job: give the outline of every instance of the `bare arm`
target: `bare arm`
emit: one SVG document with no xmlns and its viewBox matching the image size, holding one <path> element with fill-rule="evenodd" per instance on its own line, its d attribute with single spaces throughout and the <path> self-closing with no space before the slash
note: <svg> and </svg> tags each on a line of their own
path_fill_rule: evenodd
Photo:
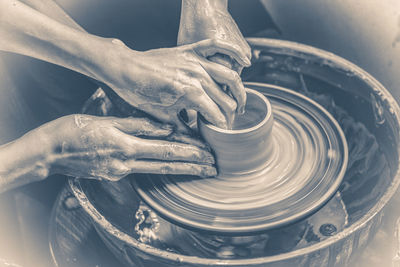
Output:
<svg viewBox="0 0 400 267">
<path fill-rule="evenodd" d="M 34 135 L 36 134 L 29 133 L 14 141 L 4 145 L 0 146 L 0 193 L 35 181 L 40 181 L 49 175 L 49 161 L 47 156 L 51 154 L 51 148 L 47 140 L 44 139 L 42 134 Z M 41 132 L 38 128 L 37 132 Z"/>
<path fill-rule="evenodd" d="M 22 185 L 41 180 L 52 174 L 62 174 L 82 178 L 102 179 L 116 181 L 131 173 L 148 173 L 181 174 L 203 176 L 216 176 L 213 157 L 200 140 L 175 134 L 170 125 L 164 125 L 142 118 L 130 118 L 100 117 L 76 114 L 59 118 L 31 131 L 20 138 L 0 147 L 0 193 Z"/>
<path fill-rule="evenodd" d="M 79 72 L 96 79 L 96 74 L 95 69 L 98 63 L 107 59 L 100 56 L 105 54 L 102 52 L 108 42 L 111 49 L 112 44 L 110 40 L 81 32 L 58 22 L 33 9 L 19 1 L 13 0 L 0 0 L 0 36 L 0 50 L 21 54 L 36 58 L 62 66 Z"/>
<path fill-rule="evenodd" d="M 120 40 L 98 37 L 67 26 L 43 14 L 16 0 L 0 0 L 0 50 L 23 54 L 57 64 L 84 74 L 97 80 L 104 82 L 129 104 L 150 114 L 162 121 L 184 127 L 177 116 L 180 110 L 185 108 L 194 109 L 198 111 L 211 122 L 221 127 L 226 127 L 225 114 L 230 114 L 232 108 L 220 104 L 225 100 L 224 93 L 214 81 L 223 84 L 227 84 L 239 91 L 243 91 L 241 82 L 235 73 L 207 62 L 204 58 L 216 53 L 226 54 L 234 58 L 242 65 L 249 65 L 249 60 L 244 52 L 236 45 L 229 41 L 223 40 L 212 41 L 175 48 L 152 50 L 144 52 L 139 52 L 128 48 Z"/>
</svg>

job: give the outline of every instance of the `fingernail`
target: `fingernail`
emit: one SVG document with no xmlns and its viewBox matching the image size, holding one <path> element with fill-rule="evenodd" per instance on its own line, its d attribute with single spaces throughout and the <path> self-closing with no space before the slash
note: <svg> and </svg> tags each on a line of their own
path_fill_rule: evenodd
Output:
<svg viewBox="0 0 400 267">
<path fill-rule="evenodd" d="M 240 106 L 238 110 L 238 114 L 241 115 L 243 115 L 245 112 L 245 106 Z"/>
<path fill-rule="evenodd" d="M 165 130 L 172 131 L 174 128 L 172 125 L 168 124 L 164 124 L 160 127 Z"/>
<path fill-rule="evenodd" d="M 203 155 L 203 157 L 202 157 L 205 163 L 207 163 L 214 164 L 215 162 L 214 156 L 210 153 L 208 152 L 204 152 Z"/>
<path fill-rule="evenodd" d="M 246 56 L 244 59 L 244 61 L 246 65 L 244 66 L 248 67 L 251 66 L 251 63 L 250 58 L 249 60 Z"/>
</svg>

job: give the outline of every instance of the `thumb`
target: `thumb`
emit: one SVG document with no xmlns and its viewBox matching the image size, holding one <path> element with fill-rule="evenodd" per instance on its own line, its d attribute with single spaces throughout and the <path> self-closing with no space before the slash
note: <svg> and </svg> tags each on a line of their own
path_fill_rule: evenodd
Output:
<svg viewBox="0 0 400 267">
<path fill-rule="evenodd" d="M 245 52 L 243 52 L 239 46 L 223 40 L 217 39 L 207 39 L 193 44 L 193 50 L 200 55 L 206 58 L 210 56 L 214 55 L 218 53 L 229 56 L 234 59 L 240 64 L 247 67 L 251 65 L 251 61 L 247 56 Z"/>
</svg>

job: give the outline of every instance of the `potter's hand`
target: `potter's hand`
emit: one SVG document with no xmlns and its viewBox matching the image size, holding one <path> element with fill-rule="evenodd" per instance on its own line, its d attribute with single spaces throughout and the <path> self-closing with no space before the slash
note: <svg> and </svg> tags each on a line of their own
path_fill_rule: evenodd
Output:
<svg viewBox="0 0 400 267">
<path fill-rule="evenodd" d="M 204 58 L 217 53 L 230 56 L 242 65 L 250 64 L 246 55 L 235 44 L 221 40 L 213 41 L 206 41 L 182 47 L 138 52 L 130 49 L 117 39 L 104 38 L 86 33 L 81 30 L 63 24 L 41 13 L 18 1 L 0 0 L 0 50 L 22 54 L 60 65 L 84 74 L 106 84 L 128 103 L 150 114 L 164 122 L 177 124 L 182 129 L 186 129 L 177 117 L 177 113 L 184 108 L 197 110 L 211 122 L 221 127 L 226 127 L 224 113 L 229 114 L 236 109 L 236 103 L 220 90 L 218 83 L 228 85 L 237 98 L 243 90 L 243 86 L 237 73 L 219 65 L 208 61 Z"/>
<path fill-rule="evenodd" d="M 178 36 L 178 45 L 188 44 L 206 39 L 216 39 L 223 40 L 235 46 L 237 50 L 241 51 L 250 61 L 251 57 L 251 50 L 249 46 L 238 28 L 235 22 L 227 10 L 227 0 L 205 0 L 201 1 L 193 0 L 182 0 L 181 18 Z M 233 95 L 237 101 L 239 110 L 245 106 L 245 91 L 243 90 Z M 244 65 L 239 62 L 232 60 L 229 65 L 240 74 L 244 66 Z M 227 66 L 227 60 L 222 60 L 222 57 L 217 57 L 215 56 L 210 59 Z"/>
<path fill-rule="evenodd" d="M 193 44 L 172 48 L 167 48 L 138 52 L 132 50 L 121 44 L 121 50 L 104 65 L 98 79 L 102 80 L 107 84 L 120 96 L 131 105 L 150 114 L 162 121 L 184 127 L 177 114 L 183 109 L 193 109 L 201 113 L 207 120 L 216 125 L 223 128 L 227 126 L 225 115 L 234 112 L 236 108 L 236 102 L 222 91 L 217 83 L 228 85 L 234 95 L 240 95 L 244 89 L 240 77 L 235 71 L 206 59 L 207 56 L 217 53 L 227 54 L 245 66 L 249 64 L 248 59 L 236 46 L 224 41 L 207 39 Z"/>
<path fill-rule="evenodd" d="M 56 153 L 51 164 L 51 171 L 77 177 L 113 180 L 118 180 L 131 173 L 151 173 L 174 174 L 183 174 L 205 176 L 211 176 L 216 174 L 215 168 L 209 165 L 214 163 L 213 156 L 207 151 L 193 145 L 156 139 L 165 138 L 172 134 L 172 127 L 159 124 L 143 118 L 132 118 L 98 117 L 86 115 L 74 115 L 58 119 L 54 124 L 57 130 Z"/>
<path fill-rule="evenodd" d="M 204 176 L 216 176 L 216 170 L 213 166 L 214 158 L 202 145 L 199 141 L 186 136 L 172 134 L 172 127 L 158 124 L 147 119 L 139 118 L 98 117 L 87 115 L 69 115 L 50 122 L 30 132 L 16 140 L 0 147 L 0 192 L 37 180 L 41 180 L 54 173 L 64 174 L 76 177 L 112 180 L 118 180 L 131 173 L 147 173 L 182 174 Z M 161 138 L 175 141 L 159 140 Z"/>
</svg>

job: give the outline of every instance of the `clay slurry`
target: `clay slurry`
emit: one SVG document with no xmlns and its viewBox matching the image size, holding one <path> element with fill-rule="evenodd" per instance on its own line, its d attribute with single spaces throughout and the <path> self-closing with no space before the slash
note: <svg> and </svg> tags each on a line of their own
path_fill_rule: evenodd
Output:
<svg viewBox="0 0 400 267">
<path fill-rule="evenodd" d="M 238 130 L 247 129 L 255 126 L 261 122 L 265 118 L 265 114 L 267 114 L 267 108 L 264 101 L 254 94 L 248 92 L 245 110 L 245 114 L 235 114 L 232 125 L 232 130 Z"/>
</svg>

